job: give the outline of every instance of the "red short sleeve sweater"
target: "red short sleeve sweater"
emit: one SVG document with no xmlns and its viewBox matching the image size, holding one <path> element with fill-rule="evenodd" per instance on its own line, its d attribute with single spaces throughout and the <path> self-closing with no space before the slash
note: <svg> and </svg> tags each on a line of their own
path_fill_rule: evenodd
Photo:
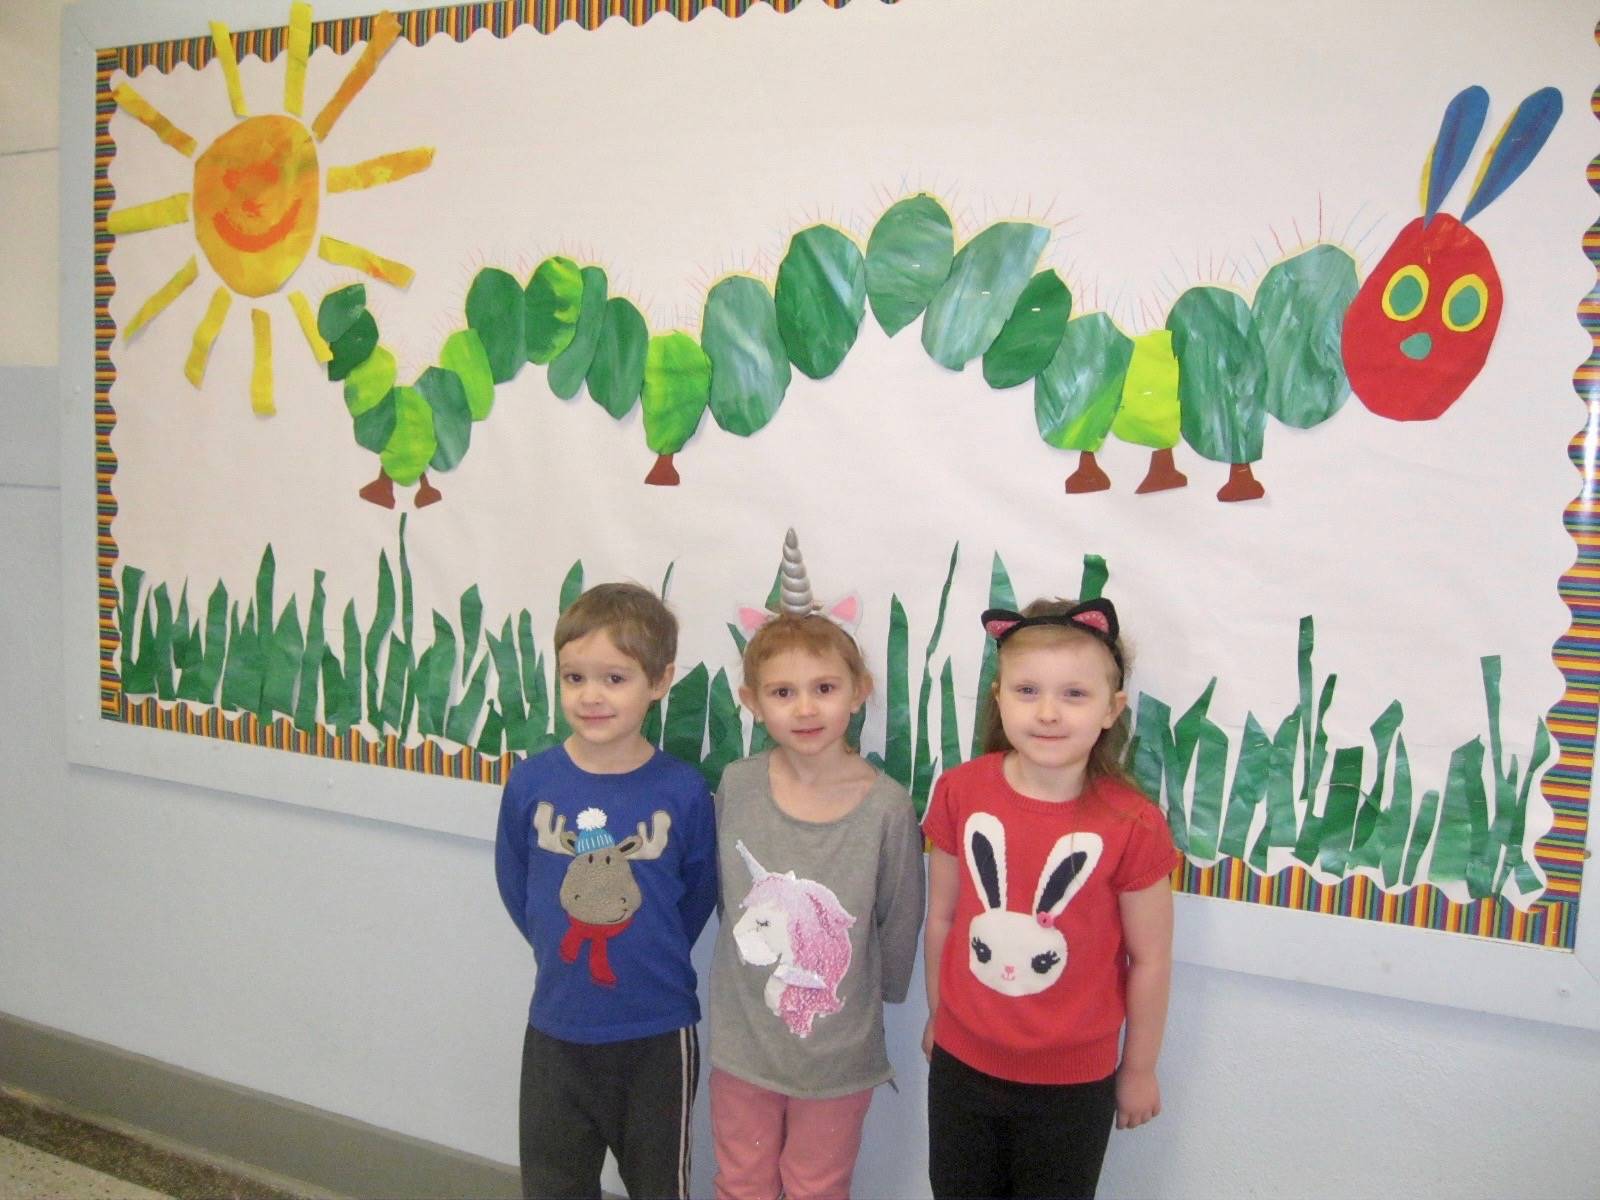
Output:
<svg viewBox="0 0 1600 1200">
<path fill-rule="evenodd" d="M 942 955 L 934 1041 L 968 1066 L 1006 1080 L 1052 1084 L 1090 1082 L 1115 1072 L 1125 1008 L 1126 951 L 1120 918 L 1119 893 L 1147 888 L 1171 873 L 1179 859 L 1162 812 L 1133 788 L 1113 780 L 1098 780 L 1065 804 L 1020 795 L 1004 778 L 1002 754 L 989 754 L 947 772 L 939 779 L 922 825 L 928 840 L 960 863 L 960 886 L 949 937 Z"/>
</svg>

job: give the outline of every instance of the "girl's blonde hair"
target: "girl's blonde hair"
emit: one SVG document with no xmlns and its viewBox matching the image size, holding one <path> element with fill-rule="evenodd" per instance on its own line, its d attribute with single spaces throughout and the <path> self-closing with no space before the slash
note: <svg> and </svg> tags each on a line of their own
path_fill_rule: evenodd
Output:
<svg viewBox="0 0 1600 1200">
<path fill-rule="evenodd" d="M 1113 644 L 1104 636 L 1074 624 L 1029 626 L 1012 632 L 998 648 L 996 677 L 985 700 L 983 723 L 985 753 L 1008 752 L 1014 749 L 1006 735 L 1000 717 L 997 695 L 1007 653 L 1018 648 L 1059 645 L 1087 642 L 1098 645 L 1106 654 L 1109 681 L 1114 692 L 1123 690 L 1126 675 L 1131 666 L 1131 651 L 1120 635 Z M 1089 755 L 1085 771 L 1087 780 L 1106 778 L 1132 783 L 1123 762 L 1130 735 L 1130 716 L 1126 706 L 1112 726 L 1102 731 Z M 1021 611 L 1024 617 L 1061 616 L 1078 605 L 1077 599 L 1037 599 Z"/>
</svg>

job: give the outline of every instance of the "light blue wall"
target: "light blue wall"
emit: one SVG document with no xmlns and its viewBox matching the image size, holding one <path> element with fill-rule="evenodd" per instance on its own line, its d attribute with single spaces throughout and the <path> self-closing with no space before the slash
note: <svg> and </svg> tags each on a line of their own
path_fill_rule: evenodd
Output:
<svg viewBox="0 0 1600 1200">
<path fill-rule="evenodd" d="M 487 844 L 231 795 L 225 777 L 205 789 L 66 765 L 61 670 L 61 512 L 55 387 L 56 155 L 53 6 L 7 3 L 0 7 L 0 202 L 9 220 L 0 257 L 0 816 L 0 1011 L 504 1162 L 515 1158 L 516 1065 L 529 972 L 522 946 L 497 905 Z M 1591 1197 L 1600 1193 L 1600 1034 L 1188 966 L 1178 967 L 1163 1074 L 1166 1113 L 1148 1129 L 1114 1136 L 1101 1192 L 1108 1196 L 1484 1196 Z M 864 1198 L 925 1195 L 920 1064 L 914 1050 L 923 1015 L 916 999 L 889 1023 L 902 1089 L 876 1100 L 856 1189 Z M 697 1178 L 704 1184 L 709 1153 L 702 1121 Z"/>
</svg>

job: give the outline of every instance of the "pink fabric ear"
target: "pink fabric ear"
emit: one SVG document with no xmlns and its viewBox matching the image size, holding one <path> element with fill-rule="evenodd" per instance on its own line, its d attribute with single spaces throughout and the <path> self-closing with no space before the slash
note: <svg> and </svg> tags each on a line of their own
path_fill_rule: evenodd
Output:
<svg viewBox="0 0 1600 1200">
<path fill-rule="evenodd" d="M 1097 611 L 1087 611 L 1071 617 L 1074 623 L 1091 627 L 1108 636 L 1110 635 L 1109 623 L 1104 613 Z"/>
<path fill-rule="evenodd" d="M 773 619 L 775 614 L 765 609 L 742 606 L 738 609 L 739 624 L 746 635 L 752 635 L 765 624 Z"/>
<path fill-rule="evenodd" d="M 861 603 L 858 595 L 853 593 L 848 596 L 836 602 L 827 609 L 827 615 L 841 624 L 853 626 L 859 622 L 861 615 Z"/>
<path fill-rule="evenodd" d="M 984 625 L 990 636 L 998 640 L 1021 622 L 1015 620 L 991 620 Z"/>
</svg>

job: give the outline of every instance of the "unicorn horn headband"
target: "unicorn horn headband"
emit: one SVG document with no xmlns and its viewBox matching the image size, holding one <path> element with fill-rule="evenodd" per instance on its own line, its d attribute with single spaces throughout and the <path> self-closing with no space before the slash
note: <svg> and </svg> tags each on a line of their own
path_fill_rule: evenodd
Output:
<svg viewBox="0 0 1600 1200">
<path fill-rule="evenodd" d="M 796 531 L 792 527 L 787 530 L 783 547 L 780 574 L 780 611 L 786 615 L 807 616 L 819 610 L 820 606 L 815 603 L 807 570 L 799 548 Z"/>
<path fill-rule="evenodd" d="M 1038 626 L 1054 626 L 1083 629 L 1106 646 L 1115 661 L 1120 677 L 1126 672 L 1119 643 L 1120 629 L 1115 609 L 1110 601 L 1102 597 L 1075 605 L 1065 612 L 1031 617 L 1007 609 L 990 609 L 983 612 L 981 621 L 987 633 L 1001 645 L 1018 630 Z"/>
</svg>

